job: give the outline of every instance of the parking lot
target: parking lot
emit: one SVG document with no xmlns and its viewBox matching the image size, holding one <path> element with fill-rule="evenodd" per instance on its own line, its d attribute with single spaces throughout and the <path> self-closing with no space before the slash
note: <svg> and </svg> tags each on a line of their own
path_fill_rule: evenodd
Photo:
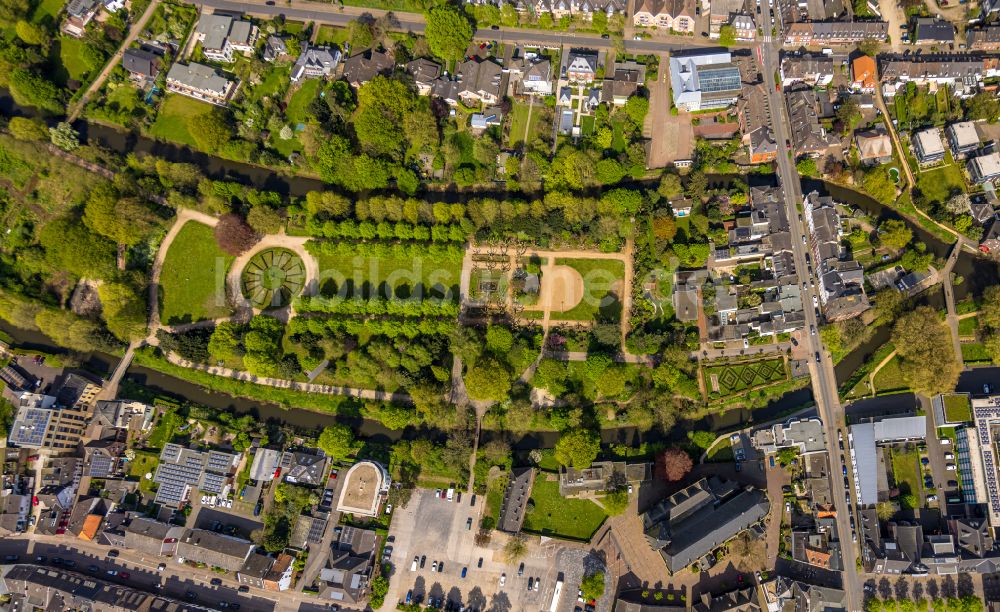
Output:
<svg viewBox="0 0 1000 612">
<path fill-rule="evenodd" d="M 508 565 L 503 561 L 502 548 L 507 536 L 494 531 L 491 543 L 477 547 L 475 540 L 484 498 L 478 496 L 474 506 L 470 494 L 452 501 L 435 496 L 435 491 L 417 489 L 406 506 L 396 511 L 389 534 L 394 548 L 390 560 L 395 568 L 386 602 L 404 601 L 410 592 L 412 602 L 427 605 L 440 601 L 464 605 L 467 610 L 549 610 L 556 582 L 561 573 L 564 581 L 559 609 L 572 611 L 583 573 L 586 551 L 581 547 L 570 546 L 553 540 L 540 544 L 534 538 L 530 541 L 522 575 L 518 575 L 519 563 Z M 541 580 L 540 587 L 528 590 L 528 580 Z M 418 559 L 416 569 L 411 570 L 414 558 Z M 504 586 L 500 585 L 501 575 L 505 575 Z"/>
</svg>

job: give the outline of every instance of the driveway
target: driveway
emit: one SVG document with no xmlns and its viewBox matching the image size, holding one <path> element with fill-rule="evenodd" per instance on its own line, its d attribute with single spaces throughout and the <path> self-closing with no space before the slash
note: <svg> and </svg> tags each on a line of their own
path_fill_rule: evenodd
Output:
<svg viewBox="0 0 1000 612">
<path fill-rule="evenodd" d="M 643 127 L 643 135 L 651 140 L 647 161 L 647 168 L 662 168 L 679 159 L 690 159 L 693 153 L 694 136 L 690 116 L 685 114 L 671 115 L 670 111 L 671 101 L 669 82 L 669 53 L 661 53 L 657 80 L 645 83 L 650 93 L 650 108 Z"/>
</svg>

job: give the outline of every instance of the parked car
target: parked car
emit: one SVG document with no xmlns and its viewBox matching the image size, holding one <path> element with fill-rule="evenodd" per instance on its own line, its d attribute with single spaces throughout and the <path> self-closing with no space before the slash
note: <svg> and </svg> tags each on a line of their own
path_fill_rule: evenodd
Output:
<svg viewBox="0 0 1000 612">
<path fill-rule="evenodd" d="M 242 593 L 246 593 L 250 590 L 249 586 L 245 585 L 241 585 L 238 589 L 238 592 Z"/>
<path fill-rule="evenodd" d="M 221 586 L 222 582 L 221 578 L 212 578 L 210 582 L 211 586 Z"/>
<path fill-rule="evenodd" d="M 100 568 L 96 565 L 92 564 L 87 567 L 89 572 L 91 572 L 96 573 L 100 571 Z"/>
<path fill-rule="evenodd" d="M 533 587 L 534 581 L 533 577 L 529 577 L 529 579 L 527 585 L 527 591 L 531 591 Z"/>
<path fill-rule="evenodd" d="M 166 564 L 164 563 L 159 563 L 157 567 L 158 571 L 164 571 L 166 568 Z"/>
<path fill-rule="evenodd" d="M 523 562 L 519 564 L 518 571 L 518 577 L 523 576 L 524 570 L 524 564 Z"/>
<path fill-rule="evenodd" d="M 927 502 L 935 502 L 938 500 L 937 496 L 932 494 L 927 496 L 926 499 Z"/>
<path fill-rule="evenodd" d="M 471 530 L 473 520 L 472 517 L 468 517 L 467 522 L 467 530 Z"/>
<path fill-rule="evenodd" d="M 393 505 L 391 504 L 387 504 L 385 511 L 386 516 L 387 515 L 391 514 L 393 507 Z"/>
<path fill-rule="evenodd" d="M 420 564 L 419 562 L 420 569 L 423 569 L 425 566 L 426 559 L 426 555 L 422 555 L 420 559 Z"/>
<path fill-rule="evenodd" d="M 463 567 L 462 571 L 461 572 L 461 578 L 466 578 L 467 574 L 467 567 Z"/>
<path fill-rule="evenodd" d="M 956 487 L 958 486 L 958 482 L 955 480 L 951 480 L 947 481 L 947 486 L 952 487 Z"/>
<path fill-rule="evenodd" d="M 926 457 L 922 457 L 921 460 L 920 459 L 922 465 L 927 466 L 929 463 L 929 459 Z"/>
<path fill-rule="evenodd" d="M 956 466 L 954 464 L 950 464 L 950 463 L 946 465 L 946 470 L 950 471 L 954 471 L 956 470 Z"/>
<path fill-rule="evenodd" d="M 477 564 L 477 568 L 482 568 L 483 564 L 483 557 L 480 557 L 478 560 Z"/>
<path fill-rule="evenodd" d="M 503 587 L 505 585 L 506 579 L 506 574 L 502 573 L 499 580 L 499 586 Z"/>
<path fill-rule="evenodd" d="M 954 454 L 950 453 L 945 453 L 944 456 L 945 460 L 950 460 L 948 461 L 954 460 Z"/>
<path fill-rule="evenodd" d="M 437 572 L 438 568 L 438 562 L 436 561 L 435 560 L 432 564 L 431 572 Z"/>
</svg>

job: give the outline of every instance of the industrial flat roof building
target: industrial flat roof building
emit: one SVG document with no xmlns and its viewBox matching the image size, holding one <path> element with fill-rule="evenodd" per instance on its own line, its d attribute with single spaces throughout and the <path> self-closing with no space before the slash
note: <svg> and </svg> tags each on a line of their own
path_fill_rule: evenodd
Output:
<svg viewBox="0 0 1000 612">
<path fill-rule="evenodd" d="M 850 449 L 853 465 L 856 490 L 860 505 L 864 506 L 878 503 L 879 482 L 878 475 L 879 471 L 877 445 L 887 444 L 927 438 L 927 425 L 925 416 L 909 416 L 906 417 L 887 418 L 877 422 L 865 422 L 850 426 Z"/>
<path fill-rule="evenodd" d="M 670 68 L 671 90 L 676 107 L 689 111 L 698 111 L 704 109 L 723 108 L 735 103 L 742 90 L 742 80 L 739 67 L 732 63 L 732 55 L 728 52 L 709 52 L 689 55 L 670 55 Z"/>
<path fill-rule="evenodd" d="M 191 489 L 197 489 L 214 494 L 221 493 L 236 463 L 238 455 L 216 451 L 202 452 L 186 448 L 176 444 L 170 443 L 165 445 L 161 453 L 160 461 L 153 479 L 159 486 L 155 500 L 158 503 L 173 507 L 180 507 L 186 500 Z"/>
</svg>

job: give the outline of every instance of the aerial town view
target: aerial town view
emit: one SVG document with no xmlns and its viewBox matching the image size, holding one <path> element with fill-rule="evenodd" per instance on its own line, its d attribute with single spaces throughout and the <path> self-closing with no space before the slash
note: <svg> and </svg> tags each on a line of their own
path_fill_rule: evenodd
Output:
<svg viewBox="0 0 1000 612">
<path fill-rule="evenodd" d="M 356 611 L 576 612 L 1000 612 L 1000 0 L 0 0 L 0 612 Z"/>
</svg>

